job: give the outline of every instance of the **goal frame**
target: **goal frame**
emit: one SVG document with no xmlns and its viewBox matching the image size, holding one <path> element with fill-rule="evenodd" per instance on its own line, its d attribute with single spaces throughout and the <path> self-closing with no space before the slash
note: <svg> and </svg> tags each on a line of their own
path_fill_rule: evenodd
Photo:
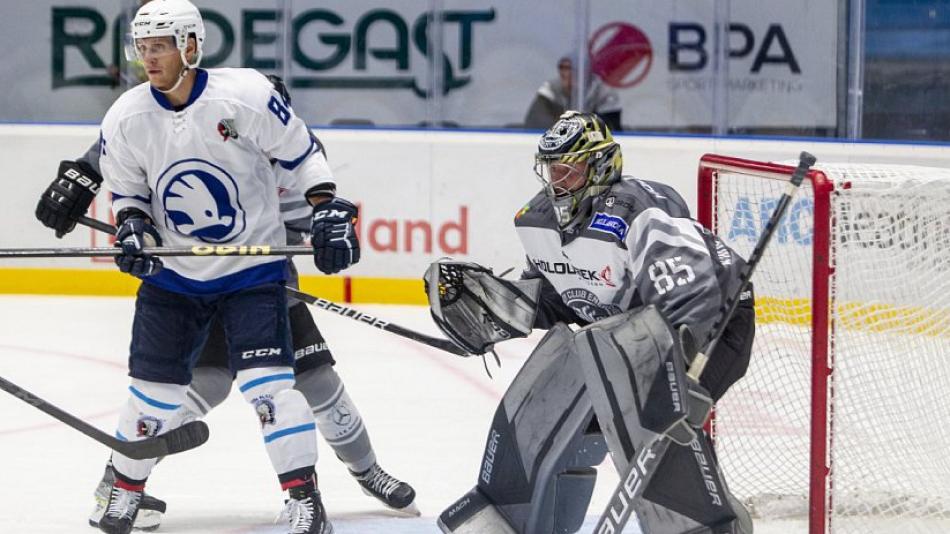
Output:
<svg viewBox="0 0 950 534">
<path fill-rule="evenodd" d="M 811 406 L 809 440 L 809 469 L 808 524 L 809 534 L 823 534 L 827 532 L 832 506 L 832 411 L 832 375 L 834 367 L 833 316 L 830 312 L 834 305 L 834 255 L 831 249 L 831 238 L 835 223 L 831 216 L 831 198 L 835 185 L 821 170 L 811 169 L 804 178 L 811 184 L 814 196 L 812 255 L 811 336 Z M 697 220 L 714 233 L 717 227 L 717 174 L 722 171 L 788 182 L 796 168 L 791 166 L 706 153 L 700 160 L 698 174 L 698 199 Z M 715 418 L 710 426 L 715 440 Z M 846 188 L 847 184 L 838 184 Z"/>
</svg>

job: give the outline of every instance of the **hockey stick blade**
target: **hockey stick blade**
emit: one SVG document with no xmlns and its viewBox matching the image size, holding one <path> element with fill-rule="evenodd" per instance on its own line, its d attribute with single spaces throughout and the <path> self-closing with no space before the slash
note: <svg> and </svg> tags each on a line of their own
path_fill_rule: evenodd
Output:
<svg viewBox="0 0 950 534">
<path fill-rule="evenodd" d="M 132 459 L 140 460 L 154 458 L 175 454 L 193 449 L 203 444 L 208 440 L 210 435 L 209 428 L 204 421 L 192 421 L 159 436 L 139 441 L 121 441 L 110 448 Z"/>
<path fill-rule="evenodd" d="M 816 162 L 816 157 L 804 151 L 799 155 L 799 162 L 791 177 L 787 188 L 780 199 L 739 276 L 740 283 L 734 292 L 720 309 L 720 314 L 712 329 L 712 334 L 704 352 L 699 352 L 692 361 L 687 373 L 690 379 L 698 382 L 708 361 L 708 354 L 712 353 L 737 307 L 742 293 L 747 287 L 753 273 L 778 226 L 780 221 L 809 170 Z M 612 493 L 607 507 L 595 525 L 594 534 L 621 533 L 630 516 L 670 445 L 670 437 L 661 435 L 637 453 L 636 458 L 631 458 L 627 469 Z"/>
<path fill-rule="evenodd" d="M 469 354 L 449 340 L 429 336 L 389 322 L 351 308 L 287 287 L 286 290 L 289 296 L 296 298 L 313 306 L 366 324 L 374 327 L 459 356 L 469 356 Z"/>
<path fill-rule="evenodd" d="M 206 424 L 200 421 L 189 423 L 162 435 L 138 441 L 123 441 L 105 432 L 33 394 L 8 380 L 0 378 L 0 388 L 26 403 L 34 407 L 107 447 L 128 457 L 136 460 L 155 458 L 196 448 L 206 442 L 209 436 L 209 430 Z"/>
</svg>

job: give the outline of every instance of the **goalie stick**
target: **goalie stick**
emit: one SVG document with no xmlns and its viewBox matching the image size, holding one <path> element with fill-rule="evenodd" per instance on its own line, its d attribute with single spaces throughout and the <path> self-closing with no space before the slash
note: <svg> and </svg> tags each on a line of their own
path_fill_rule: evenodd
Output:
<svg viewBox="0 0 950 534">
<path fill-rule="evenodd" d="M 63 423 L 119 453 L 136 460 L 155 458 L 187 451 L 203 444 L 209 439 L 209 430 L 207 424 L 202 421 L 189 422 L 164 434 L 138 441 L 124 441 L 112 436 L 5 379 L 0 378 L 0 388 L 26 403 L 44 412 Z"/>
<path fill-rule="evenodd" d="M 319 297 L 313 296 L 290 287 L 285 287 L 288 295 L 321 309 L 341 315 L 380 329 L 459 356 L 469 356 L 469 354 L 449 340 L 429 336 L 389 322 Z"/>
<path fill-rule="evenodd" d="M 380 329 L 459 356 L 469 356 L 466 352 L 448 340 L 429 336 L 389 322 L 359 311 L 316 296 L 311 295 L 290 287 L 285 287 L 288 295 L 323 310 L 341 315 Z M 82 216 L 77 219 L 79 223 L 94 229 L 114 235 L 117 229 L 112 225 L 86 216 Z M 312 247 L 291 247 L 305 249 L 308 253 L 312 253 Z"/>
<path fill-rule="evenodd" d="M 767 223 L 739 277 L 739 286 L 719 310 L 719 317 L 713 327 L 706 351 L 697 353 L 690 365 L 687 375 L 691 380 L 698 382 L 708 361 L 708 355 L 714 350 L 738 304 L 741 295 L 746 289 L 753 273 L 787 209 L 810 168 L 816 161 L 815 156 L 803 151 L 786 189 Z M 671 437 L 663 434 L 635 453 L 635 458 L 629 458 L 629 465 L 612 493 L 606 509 L 595 525 L 594 534 L 618 534 L 622 532 L 636 505 L 649 484 L 670 444 Z"/>
</svg>

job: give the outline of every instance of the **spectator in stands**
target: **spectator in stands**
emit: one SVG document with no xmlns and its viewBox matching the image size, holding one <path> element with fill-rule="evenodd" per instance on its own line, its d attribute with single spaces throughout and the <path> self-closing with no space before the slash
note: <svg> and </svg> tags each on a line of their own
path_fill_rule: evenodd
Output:
<svg viewBox="0 0 950 534">
<path fill-rule="evenodd" d="M 577 109 L 597 113 L 613 132 L 621 130 L 621 108 L 618 94 L 604 85 L 595 74 L 588 72 L 586 78 L 585 102 L 583 106 L 576 105 L 574 101 L 574 60 L 569 56 L 564 56 L 557 62 L 558 78 L 544 82 L 538 90 L 525 118 L 523 127 L 531 129 L 546 129 L 552 126 L 566 110 Z"/>
</svg>

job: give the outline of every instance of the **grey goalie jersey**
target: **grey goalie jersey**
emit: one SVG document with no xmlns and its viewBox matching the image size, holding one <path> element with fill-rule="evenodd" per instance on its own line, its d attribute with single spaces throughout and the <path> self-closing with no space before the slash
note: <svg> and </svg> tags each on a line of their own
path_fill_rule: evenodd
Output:
<svg viewBox="0 0 950 534">
<path fill-rule="evenodd" d="M 527 256 L 528 266 L 523 278 L 543 277 L 546 281 L 535 328 L 548 328 L 558 321 L 584 325 L 627 310 L 651 303 L 657 306 L 674 326 L 688 324 L 700 340 L 706 339 L 726 298 L 737 287 L 744 260 L 690 217 L 687 205 L 676 191 L 662 184 L 624 176 L 606 192 L 594 198 L 588 214 L 568 231 L 560 231 L 549 199 L 539 192 L 516 216 L 515 225 Z"/>
</svg>

